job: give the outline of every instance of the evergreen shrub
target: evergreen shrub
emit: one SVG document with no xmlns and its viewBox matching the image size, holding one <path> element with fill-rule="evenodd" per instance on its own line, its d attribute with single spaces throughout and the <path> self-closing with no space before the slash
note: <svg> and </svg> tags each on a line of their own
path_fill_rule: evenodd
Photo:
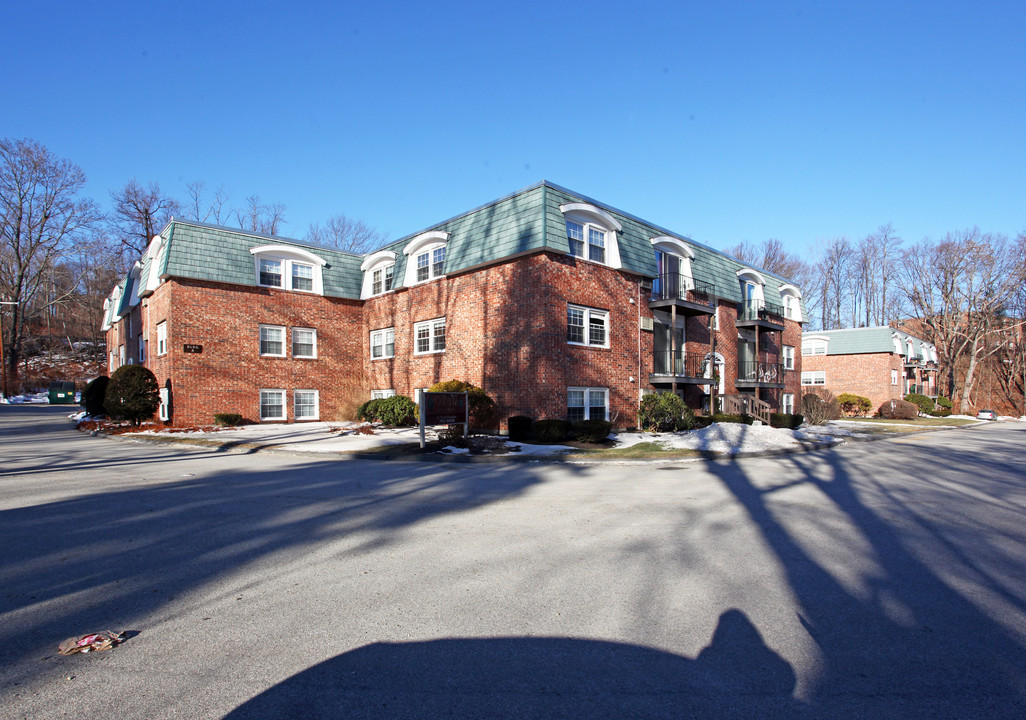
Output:
<svg viewBox="0 0 1026 720">
<path fill-rule="evenodd" d="M 95 378 L 86 385 L 81 394 L 80 403 L 85 409 L 87 415 L 92 416 L 99 416 L 105 413 L 104 403 L 106 390 L 110 380 L 106 375 Z"/>
<path fill-rule="evenodd" d="M 112 375 L 105 391 L 104 406 L 109 417 L 114 419 L 131 421 L 135 425 L 139 425 L 140 421 L 152 417 L 159 406 L 159 394 L 157 381 L 153 373 L 143 365 L 124 365 L 116 370 Z"/>
</svg>

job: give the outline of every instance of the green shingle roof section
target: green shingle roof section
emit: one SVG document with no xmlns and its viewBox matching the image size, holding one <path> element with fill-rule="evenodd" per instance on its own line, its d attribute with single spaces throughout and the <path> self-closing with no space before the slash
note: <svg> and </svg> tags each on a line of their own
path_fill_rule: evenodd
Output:
<svg viewBox="0 0 1026 720">
<path fill-rule="evenodd" d="M 360 298 L 361 275 L 359 268 L 361 258 L 356 255 L 279 237 L 268 236 L 198 223 L 174 220 L 163 233 L 167 241 L 162 264 L 161 277 L 178 277 L 251 286 L 258 286 L 254 258 L 251 249 L 269 245 L 280 245 L 308 251 L 324 259 L 328 263 L 322 269 L 323 291 L 326 296 Z"/>
<path fill-rule="evenodd" d="M 824 337 L 828 339 L 827 355 L 836 355 L 878 353 L 895 353 L 894 338 L 896 335 L 901 341 L 901 354 L 906 354 L 907 341 L 912 341 L 914 354 L 923 357 L 924 348 L 934 348 L 932 344 L 901 331 L 887 326 L 833 330 L 814 332 L 810 331 L 805 334 L 806 338 Z"/>
<path fill-rule="evenodd" d="M 691 263 L 694 278 L 714 284 L 718 297 L 738 303 L 742 298 L 738 271 L 747 267 L 737 259 L 582 195 L 544 181 L 378 248 L 396 253 L 395 287 L 402 287 L 408 258 L 403 251 L 412 239 L 429 231 L 448 232 L 444 273 L 454 274 L 523 254 L 546 250 L 557 253 L 569 253 L 565 221 L 560 206 L 569 203 L 588 203 L 610 214 L 622 227 L 616 238 L 623 270 L 644 277 L 653 278 L 656 274 L 656 259 L 650 239 L 666 235 L 681 240 L 695 253 Z M 359 299 L 363 280 L 360 264 L 367 255 L 359 256 L 293 240 L 175 219 L 162 233 L 166 241 L 146 273 L 157 271 L 160 277 L 180 277 L 254 286 L 258 285 L 251 249 L 262 245 L 287 245 L 313 252 L 328 261 L 322 272 L 324 295 Z M 768 302 L 779 303 L 779 288 L 788 281 L 755 267 L 765 280 L 764 294 Z"/>
</svg>

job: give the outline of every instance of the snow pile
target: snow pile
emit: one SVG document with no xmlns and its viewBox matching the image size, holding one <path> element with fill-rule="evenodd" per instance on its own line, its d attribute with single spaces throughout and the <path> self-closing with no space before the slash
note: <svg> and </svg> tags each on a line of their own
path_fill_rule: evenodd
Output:
<svg viewBox="0 0 1026 720">
<path fill-rule="evenodd" d="M 12 396 L 5 398 L 0 398 L 0 404 L 47 404 L 49 400 L 48 392 L 44 391 L 43 392 L 24 394 Z"/>
<path fill-rule="evenodd" d="M 763 425 L 747 425 L 739 423 L 714 423 L 707 427 L 699 429 L 686 434 L 673 434 L 659 440 L 667 448 L 694 450 L 731 454 L 798 448 L 800 444 L 791 430 Z"/>
</svg>

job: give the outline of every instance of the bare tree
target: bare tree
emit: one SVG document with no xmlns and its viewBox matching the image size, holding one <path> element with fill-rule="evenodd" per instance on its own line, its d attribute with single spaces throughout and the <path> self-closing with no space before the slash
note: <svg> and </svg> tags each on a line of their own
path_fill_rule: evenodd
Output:
<svg viewBox="0 0 1026 720">
<path fill-rule="evenodd" d="M 808 283 L 810 292 L 806 293 L 807 303 L 813 306 L 819 313 L 820 329 L 828 330 L 845 327 L 845 318 L 851 302 L 850 285 L 854 251 L 847 237 L 839 237 L 828 242 L 821 252 L 820 259 L 812 266 Z"/>
<path fill-rule="evenodd" d="M 958 399 L 960 412 L 969 413 L 972 393 L 980 363 L 1000 351 L 1008 332 L 1022 327 L 1022 322 L 1008 321 L 1008 312 L 1016 294 L 1026 280 L 1026 258 L 1023 254 L 1023 244 L 1011 246 L 1004 237 L 984 235 L 976 229 L 950 233 L 940 242 L 925 240 L 904 251 L 900 277 L 900 285 L 909 302 L 916 323 L 937 347 L 947 371 L 947 393 L 952 400 Z"/>
<path fill-rule="evenodd" d="M 223 185 L 219 186 L 214 192 L 212 196 L 208 198 L 206 188 L 206 183 L 202 181 L 193 181 L 186 186 L 189 199 L 184 212 L 183 217 L 201 222 L 223 225 L 230 220 L 228 206 L 229 196 Z"/>
<path fill-rule="evenodd" d="M 770 238 L 759 244 L 744 241 L 726 250 L 727 253 L 732 255 L 742 262 L 767 271 L 786 279 L 801 288 L 805 287 L 811 279 L 811 268 L 800 256 L 788 252 L 781 240 Z"/>
<path fill-rule="evenodd" d="M 352 219 L 343 214 L 330 216 L 323 229 L 316 223 L 311 225 L 305 239 L 306 241 L 354 253 L 365 253 L 382 245 L 387 239 L 386 235 L 372 228 L 362 221 Z"/>
<path fill-rule="evenodd" d="M 268 235 L 278 235 L 283 225 L 287 222 L 283 217 L 287 207 L 281 203 L 274 203 L 270 205 L 263 204 L 259 196 L 254 195 L 246 198 L 244 207 L 236 210 L 235 214 L 241 229 Z"/>
<path fill-rule="evenodd" d="M 83 241 L 87 231 L 99 221 L 100 214 L 94 202 L 77 197 L 86 181 L 83 171 L 71 161 L 54 156 L 46 147 L 32 140 L 0 139 L 0 292 L 3 300 L 13 302 L 13 322 L 3 324 L 8 330 L 5 358 L 12 376 L 16 378 L 26 336 L 25 319 L 38 310 L 61 299 L 48 291 L 55 289 L 54 272 L 61 260 Z"/>
<path fill-rule="evenodd" d="M 121 190 L 110 192 L 113 205 L 110 221 L 112 231 L 133 258 L 142 254 L 154 236 L 160 232 L 174 214 L 181 212 L 181 206 L 178 201 L 162 192 L 158 184 L 154 182 L 143 188 L 133 177 Z"/>
</svg>

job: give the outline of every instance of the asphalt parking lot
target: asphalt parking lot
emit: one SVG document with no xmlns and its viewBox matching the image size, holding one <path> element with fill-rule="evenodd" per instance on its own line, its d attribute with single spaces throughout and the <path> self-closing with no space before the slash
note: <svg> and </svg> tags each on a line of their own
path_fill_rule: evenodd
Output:
<svg viewBox="0 0 1026 720">
<path fill-rule="evenodd" d="M 279 454 L 235 453 L 89 437 L 73 431 L 58 408 L 0 407 L 0 717 L 9 718 L 119 717 L 124 718 L 398 718 L 411 717 L 606 718 L 1022 718 L 1026 712 L 1026 425 L 996 424 L 782 457 L 653 464 L 562 465 L 543 463 L 468 465 L 375 462 Z M 56 647 L 65 637 L 103 629 L 128 630 L 129 640 L 107 653 L 62 657 Z"/>
</svg>

